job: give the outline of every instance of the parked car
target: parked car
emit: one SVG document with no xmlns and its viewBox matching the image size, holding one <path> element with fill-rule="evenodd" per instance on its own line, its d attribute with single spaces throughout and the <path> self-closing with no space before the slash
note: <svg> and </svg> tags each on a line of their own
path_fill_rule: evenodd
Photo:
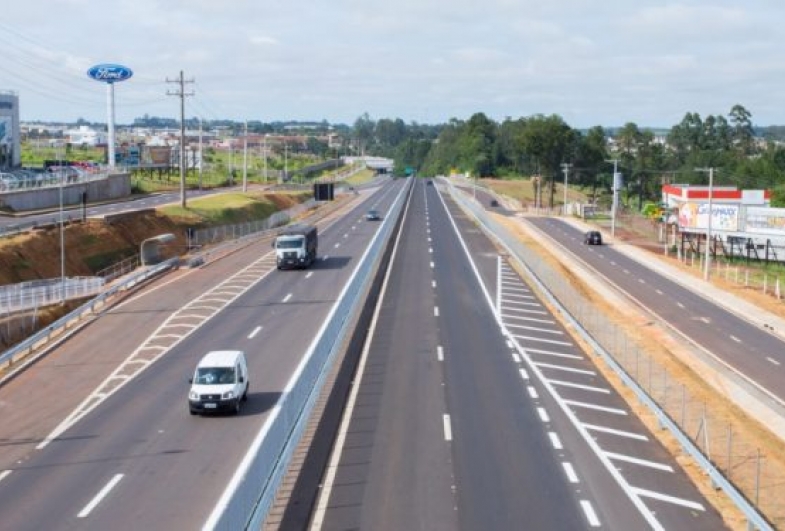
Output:
<svg viewBox="0 0 785 531">
<path fill-rule="evenodd" d="M 585 236 L 584 243 L 588 245 L 602 245 L 602 237 L 600 232 L 595 230 L 596 231 L 590 231 L 586 232 Z"/>
<path fill-rule="evenodd" d="M 370 209 L 367 213 L 365 217 L 367 221 L 377 221 L 381 220 L 381 216 L 379 212 L 374 209 Z"/>
</svg>

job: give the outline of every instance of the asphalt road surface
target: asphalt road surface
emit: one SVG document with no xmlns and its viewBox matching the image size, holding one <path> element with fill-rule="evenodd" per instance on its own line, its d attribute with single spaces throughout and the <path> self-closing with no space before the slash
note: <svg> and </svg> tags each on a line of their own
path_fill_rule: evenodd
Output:
<svg viewBox="0 0 785 531">
<path fill-rule="evenodd" d="M 754 325 L 744 318 L 686 288 L 680 284 L 666 278 L 614 249 L 613 245 L 589 246 L 582 244 L 584 234 L 561 220 L 550 218 L 527 218 L 533 224 L 567 249 L 685 336 L 745 377 L 756 386 L 785 405 L 785 342 L 776 336 Z"/>
<path fill-rule="evenodd" d="M 25 372 L 0 388 L 0 446 L 0 530 L 198 529 L 203 525 L 285 386 L 379 226 L 363 219 L 370 204 L 384 213 L 400 189 L 402 182 L 388 181 L 375 191 L 364 191 L 354 208 L 321 223 L 319 261 L 309 270 L 276 271 L 269 240 L 258 242 L 200 269 L 182 270 L 162 278 L 106 313 Z M 221 349 L 243 349 L 248 357 L 250 389 L 249 398 L 239 416 L 191 417 L 187 405 L 188 379 L 204 352 Z"/>
<path fill-rule="evenodd" d="M 474 224 L 432 186 L 419 183 L 414 187 L 369 340 L 339 439 L 311 528 L 327 530 L 364 529 L 384 530 L 569 529 L 673 529 L 712 530 L 724 528 L 719 514 L 710 507 L 673 459 L 639 421 L 525 283 Z"/>
</svg>

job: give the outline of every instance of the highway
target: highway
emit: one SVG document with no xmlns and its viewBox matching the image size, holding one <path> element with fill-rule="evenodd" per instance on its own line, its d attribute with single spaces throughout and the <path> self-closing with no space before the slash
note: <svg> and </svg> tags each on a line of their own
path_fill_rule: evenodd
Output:
<svg viewBox="0 0 785 531">
<path fill-rule="evenodd" d="M 385 211 L 402 187 L 402 181 L 388 181 L 376 191 L 363 192 L 351 209 L 320 223 L 320 260 L 311 270 L 276 271 L 269 241 L 260 241 L 199 269 L 180 270 L 157 281 L 111 309 L 29 369 L 0 388 L 0 445 L 0 530 L 198 529 L 204 524 L 318 330 L 379 225 L 362 219 L 368 207 Z M 208 350 L 239 349 L 247 353 L 250 378 L 250 397 L 240 416 L 192 417 L 187 408 L 188 380 L 199 358 Z"/>
<path fill-rule="evenodd" d="M 652 434 L 638 420 L 487 237 L 435 187 L 417 181 L 412 192 L 345 423 L 333 477 L 328 474 L 313 528 L 330 529 L 589 529 L 723 529 L 722 521 Z M 363 218 L 370 207 L 385 212 L 403 186 L 400 179 L 362 192 L 348 209 L 320 222 L 320 261 L 309 271 L 276 271 L 268 240 L 256 242 L 202 268 L 180 270 L 158 280 L 111 309 L 0 389 L 0 516 L 0 530 L 198 529 L 205 523 L 379 225 Z M 249 358 L 250 398 L 240 416 L 192 417 L 187 413 L 187 380 L 200 356 L 213 349 L 242 349 Z"/>
<path fill-rule="evenodd" d="M 415 184 L 363 357 L 312 523 L 311 530 L 374 529 L 470 530 L 477 529 L 673 529 L 712 530 L 724 528 L 719 514 L 711 508 L 668 453 L 645 428 L 542 303 L 481 231 L 431 185 Z"/>
<path fill-rule="evenodd" d="M 713 301 L 709 300 L 677 283 L 664 277 L 643 264 L 614 249 L 614 245 L 586 246 L 582 244 L 583 234 L 574 227 L 556 218 L 528 218 L 529 222 L 574 254 L 610 282 L 620 288 L 691 341 L 716 357 L 781 404 L 785 404 L 785 341 Z"/>
</svg>

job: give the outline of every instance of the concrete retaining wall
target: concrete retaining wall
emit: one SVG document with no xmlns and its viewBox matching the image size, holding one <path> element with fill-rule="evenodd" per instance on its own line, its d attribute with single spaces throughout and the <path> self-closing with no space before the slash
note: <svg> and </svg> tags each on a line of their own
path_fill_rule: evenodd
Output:
<svg viewBox="0 0 785 531">
<path fill-rule="evenodd" d="M 83 193 L 87 192 L 87 200 L 91 202 L 121 199 L 131 195 L 131 180 L 129 172 L 110 175 L 104 178 L 84 182 L 64 184 L 62 188 L 64 206 L 76 205 L 81 203 Z M 0 207 L 17 212 L 45 210 L 60 207 L 60 186 L 50 187 L 7 192 L 0 194 Z"/>
</svg>

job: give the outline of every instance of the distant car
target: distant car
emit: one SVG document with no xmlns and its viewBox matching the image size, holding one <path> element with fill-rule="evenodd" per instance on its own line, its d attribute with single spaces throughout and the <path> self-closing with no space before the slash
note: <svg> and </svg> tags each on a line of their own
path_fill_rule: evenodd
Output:
<svg viewBox="0 0 785 531">
<path fill-rule="evenodd" d="M 377 210 L 373 209 L 368 211 L 365 217 L 366 221 L 377 221 L 381 220 L 381 216 L 379 212 Z"/>
<path fill-rule="evenodd" d="M 584 243 L 588 245 L 602 245 L 602 237 L 600 231 L 588 231 L 585 235 Z"/>
<path fill-rule="evenodd" d="M 430 179 L 426 181 L 426 183 L 428 186 L 432 186 L 433 184 L 432 179 L 431 181 Z"/>
<path fill-rule="evenodd" d="M 497 207 L 499 206 L 499 202 L 495 199 L 492 199 L 490 202 L 490 206 L 493 207 Z"/>
</svg>

